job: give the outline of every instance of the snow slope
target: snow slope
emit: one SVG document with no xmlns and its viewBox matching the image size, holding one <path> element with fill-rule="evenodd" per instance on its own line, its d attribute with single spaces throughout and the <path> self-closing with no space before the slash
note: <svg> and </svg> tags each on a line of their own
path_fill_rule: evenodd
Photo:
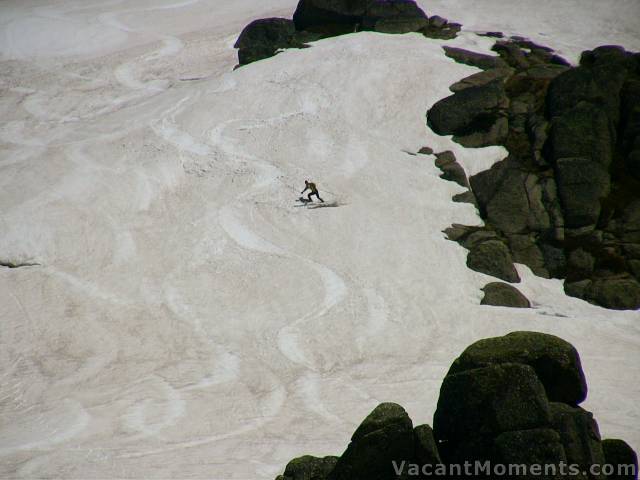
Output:
<svg viewBox="0 0 640 480">
<path fill-rule="evenodd" d="M 480 306 L 481 288 L 490 278 L 465 268 L 466 251 L 440 233 L 452 223 L 479 224 L 474 208 L 449 200 L 460 188 L 439 178 L 431 157 L 406 154 L 427 144 L 436 150 L 452 149 L 471 174 L 486 168 L 505 154 L 500 148 L 466 150 L 428 131 L 423 118 L 429 105 L 448 94 L 448 85 L 475 71 L 445 58 L 439 42 L 413 34 L 394 36 L 366 33 L 332 39 L 233 71 L 236 33 L 253 18 L 292 14 L 295 1 L 226 0 L 55 2 L 13 0 L 0 4 L 0 113 L 0 260 L 40 264 L 16 269 L 0 268 L 0 478 L 273 478 L 292 457 L 302 454 L 340 454 L 357 424 L 381 400 L 403 404 L 416 423 L 431 423 L 441 381 L 452 360 L 472 341 L 521 329 L 549 332 L 571 341 L 581 354 L 590 389 L 585 408 L 594 411 L 604 437 L 621 437 L 640 449 L 640 313 L 612 312 L 564 296 L 560 281 L 538 279 L 521 266 L 522 290 L 537 307 L 527 311 Z M 424 10 L 460 21 L 470 30 L 449 44 L 485 51 L 492 43 L 471 30 L 504 30 L 540 40 L 575 59 L 582 48 L 613 42 L 640 51 L 640 36 L 633 2 L 537 2 L 535 8 L 505 9 L 514 2 L 423 1 Z M 294 204 L 305 178 L 313 178 L 331 208 L 300 208 Z M 559 11 L 573 20 L 557 21 Z"/>
</svg>

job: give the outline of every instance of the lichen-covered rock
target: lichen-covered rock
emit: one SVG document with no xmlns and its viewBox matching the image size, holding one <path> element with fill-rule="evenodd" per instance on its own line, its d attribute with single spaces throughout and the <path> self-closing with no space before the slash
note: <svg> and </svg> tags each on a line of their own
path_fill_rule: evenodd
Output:
<svg viewBox="0 0 640 480">
<path fill-rule="evenodd" d="M 404 409 L 399 405 L 392 403 L 383 403 L 374 409 L 353 434 L 351 442 L 328 477 L 331 480 L 387 480 L 394 477 L 393 460 L 397 463 L 414 458 L 414 434 L 412 422 Z"/>
<path fill-rule="evenodd" d="M 504 81 L 514 73 L 514 70 L 510 68 L 493 68 L 472 75 L 464 78 L 448 87 L 453 93 L 458 92 L 467 88 L 481 86 L 485 85 L 493 81 L 498 80 Z"/>
<path fill-rule="evenodd" d="M 462 166 L 458 162 L 453 152 L 449 151 L 436 153 L 436 160 L 435 165 L 443 172 L 440 178 L 457 183 L 457 184 L 468 189 L 469 185 L 466 174 Z"/>
<path fill-rule="evenodd" d="M 385 33 L 406 33 L 420 30 L 428 25 L 428 18 L 414 0 L 300 0 L 293 16 L 293 20 L 297 29 L 320 32 L 326 36 L 330 36 L 362 30 L 372 30 Z"/>
<path fill-rule="evenodd" d="M 289 48 L 301 48 L 305 46 L 297 37 L 296 31 L 292 21 L 284 18 L 268 18 L 256 20 L 252 22 L 244 28 L 234 46 L 238 51 L 239 65 L 245 65 L 263 59 L 274 56 L 280 49 Z"/>
<path fill-rule="evenodd" d="M 624 441 L 619 439 L 604 439 L 602 443 L 606 464 L 611 465 L 614 469 L 614 473 L 608 477 L 611 480 L 638 480 L 638 460 L 636 452 Z"/>
<path fill-rule="evenodd" d="M 476 342 L 467 348 L 453 363 L 448 374 L 454 374 L 491 365 L 506 363 L 522 364 L 531 366 L 544 386 L 547 396 L 550 401 L 577 405 L 585 399 L 587 394 L 587 386 L 578 353 L 572 345 L 559 337 L 543 333 L 522 331 L 514 332 L 504 336 L 485 339 Z"/>
<path fill-rule="evenodd" d="M 424 424 L 414 428 L 414 437 L 415 459 L 420 465 L 433 465 L 440 464 L 441 460 L 432 428 L 428 425 Z"/>
<path fill-rule="evenodd" d="M 640 248 L 640 74 L 638 55 L 614 46 L 604 46 L 583 53 L 579 67 L 572 68 L 550 49 L 518 36 L 494 44 L 498 58 L 445 46 L 446 54 L 457 61 L 485 69 L 453 85 L 454 95 L 436 102 L 427 115 L 427 124 L 438 134 L 453 135 L 453 140 L 467 147 L 501 145 L 507 148 L 509 157 L 468 179 L 473 196 L 455 199 L 474 201 L 488 229 L 495 230 L 516 262 L 526 264 L 537 275 L 549 278 L 566 278 L 565 293 L 607 308 L 618 309 L 640 309 L 640 257 L 630 254 Z M 487 273 L 488 267 L 480 257 L 471 252 L 467 263 L 469 267 Z M 466 235 L 457 240 L 469 249 Z"/>
<path fill-rule="evenodd" d="M 487 145 L 494 145 L 501 141 L 506 132 L 501 126 L 500 120 L 504 118 L 508 102 L 506 98 L 502 81 L 498 80 L 484 85 L 464 89 L 435 103 L 427 113 L 427 123 L 434 132 L 440 135 L 454 135 L 461 138 L 474 135 L 479 137 L 473 141 Z M 479 144 L 475 146 L 484 146 Z"/>
<path fill-rule="evenodd" d="M 437 440 L 452 443 L 460 442 L 468 437 L 491 438 L 503 432 L 549 426 L 549 408 L 544 388 L 533 368 L 523 364 L 504 363 L 453 373 L 448 373 L 443 382 L 434 419 L 434 433 Z"/>
<path fill-rule="evenodd" d="M 635 310 L 640 308 L 640 283 L 634 278 L 629 277 L 625 278 L 613 278 L 597 279 L 591 282 L 585 290 L 581 298 L 606 308 L 618 310 Z"/>
<path fill-rule="evenodd" d="M 320 31 L 323 33 L 331 33 L 336 34 L 353 32 L 358 24 L 362 23 L 362 19 L 365 15 L 371 0 L 300 0 L 293 15 L 293 20 L 297 30 L 303 30 Z"/>
<path fill-rule="evenodd" d="M 329 456 L 321 458 L 307 455 L 291 460 L 286 467 L 283 475 L 276 477 L 276 480 L 326 480 L 338 461 L 338 457 L 333 456 Z"/>
<path fill-rule="evenodd" d="M 516 283 L 520 282 L 520 278 L 514 265 L 510 252 L 503 242 L 496 240 L 490 240 L 476 245 L 471 248 L 467 257 L 467 266 L 471 269 L 485 274 L 490 275 L 511 283 Z"/>
<path fill-rule="evenodd" d="M 447 57 L 451 58 L 456 62 L 479 68 L 483 70 L 508 68 L 508 65 L 498 56 L 483 54 L 455 47 L 444 46 L 443 48 Z"/>
<path fill-rule="evenodd" d="M 446 40 L 455 38 L 462 27 L 460 24 L 452 22 L 448 22 L 448 20 L 436 15 L 429 18 L 428 25 L 422 28 L 420 31 L 425 37 L 430 38 Z"/>
<path fill-rule="evenodd" d="M 541 466 L 567 464 L 567 458 L 559 436 L 557 432 L 548 428 L 535 429 L 506 432 L 498 436 L 494 441 L 495 449 L 495 462 L 510 466 L 526 466 L 530 467 L 534 465 Z M 558 469 L 554 475 L 552 471 L 547 476 L 542 468 L 540 473 L 523 470 L 520 474 L 515 474 L 510 478 L 537 479 L 549 480 L 554 479 L 561 480 L 565 478 Z"/>
<path fill-rule="evenodd" d="M 386 1 L 376 1 L 372 2 L 367 10 L 362 22 L 362 29 L 367 30 L 374 30 L 381 33 L 392 33 L 399 34 L 419 31 L 428 25 L 428 21 L 427 17 L 421 8 L 413 0 L 388 0 Z"/>
<path fill-rule="evenodd" d="M 530 308 L 531 305 L 528 299 L 517 289 L 511 285 L 500 282 L 492 282 L 483 287 L 484 296 L 480 303 L 484 305 L 502 306 L 516 308 Z"/>
<path fill-rule="evenodd" d="M 561 403 L 551 402 L 550 407 L 552 427 L 560 435 L 560 439 L 565 451 L 568 463 L 580 466 L 580 472 L 588 472 L 593 465 L 604 465 L 605 460 L 598 426 L 591 413 L 579 407 L 574 407 Z M 578 480 L 582 479 L 605 480 L 606 475 L 584 475 L 580 474 L 575 478 Z"/>
<path fill-rule="evenodd" d="M 470 181 L 472 189 L 477 199 L 481 213 L 487 220 L 499 230 L 509 234 L 514 234 L 532 231 L 547 231 L 551 226 L 549 215 L 543 201 L 542 185 L 539 178 L 534 174 L 525 172 L 506 161 L 495 164 L 489 169 L 471 177 Z"/>
</svg>

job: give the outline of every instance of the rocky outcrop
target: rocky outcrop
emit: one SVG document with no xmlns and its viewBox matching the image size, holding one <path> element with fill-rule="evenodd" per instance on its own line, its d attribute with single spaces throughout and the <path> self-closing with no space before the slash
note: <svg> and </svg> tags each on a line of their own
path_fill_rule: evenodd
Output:
<svg viewBox="0 0 640 480">
<path fill-rule="evenodd" d="M 591 479 L 606 480 L 606 475 L 601 474 L 585 475 L 581 472 L 588 472 L 591 465 L 602 465 L 606 464 L 598 425 L 594 419 L 592 413 L 578 407 L 573 407 L 563 403 L 550 403 L 551 421 L 553 428 L 558 433 L 567 458 L 567 462 L 579 466 L 580 474 L 575 477 L 581 479 Z"/>
<path fill-rule="evenodd" d="M 467 266 L 471 269 L 489 275 L 493 276 L 508 282 L 515 283 L 520 282 L 520 278 L 514 266 L 512 257 L 508 249 L 504 243 L 498 240 L 487 240 L 476 244 L 472 246 L 467 257 Z"/>
<path fill-rule="evenodd" d="M 606 464 L 611 465 L 614 470 L 609 476 L 609 480 L 638 480 L 638 458 L 636 453 L 625 441 L 618 439 L 607 439 L 602 441 L 602 446 Z"/>
<path fill-rule="evenodd" d="M 493 48 L 498 57 L 445 47 L 446 55 L 459 62 L 476 66 L 484 70 L 452 85 L 453 95 L 436 102 L 428 112 L 427 123 L 437 134 L 452 135 L 454 140 L 465 146 L 502 145 L 509 151 L 508 157 L 468 180 L 487 230 L 495 233 L 508 248 L 514 261 L 526 264 L 539 276 L 565 278 L 565 292 L 601 306 L 616 309 L 640 309 L 640 184 L 636 169 L 640 154 L 640 57 L 619 47 L 601 47 L 583 53 L 579 67 L 572 68 L 551 50 L 519 37 L 497 41 Z"/>
<path fill-rule="evenodd" d="M 234 46 L 238 51 L 239 65 L 243 65 L 276 55 L 279 50 L 289 48 L 303 48 L 306 46 L 303 40 L 304 36 L 298 33 L 295 28 L 293 21 L 282 18 L 268 18 L 254 21 L 245 27 L 241 33 Z"/>
<path fill-rule="evenodd" d="M 276 55 L 281 49 L 305 47 L 307 42 L 334 36 L 361 31 L 372 31 L 391 34 L 418 32 L 430 38 L 448 39 L 455 38 L 462 25 L 449 22 L 444 18 L 436 16 L 429 18 L 414 0 L 300 0 L 291 20 L 279 18 L 255 20 L 244 29 L 235 45 L 238 50 L 239 66 Z"/>
<path fill-rule="evenodd" d="M 325 480 L 342 479 L 357 480 L 411 478 L 428 478 L 436 472 L 447 478 L 496 478 L 504 475 L 495 470 L 467 474 L 461 466 L 475 462 L 517 466 L 519 470 L 507 478 L 569 478 L 566 468 L 572 464 L 580 470 L 573 477 L 583 480 L 604 480 L 608 477 L 598 473 L 606 463 L 620 472 L 619 465 L 636 466 L 630 475 L 611 475 L 607 478 L 623 479 L 637 478 L 637 458 L 635 452 L 622 440 L 601 440 L 598 425 L 591 413 L 577 406 L 586 397 L 586 385 L 577 352 L 573 346 L 558 337 L 534 332 L 515 332 L 506 336 L 481 340 L 468 347 L 453 364 L 442 383 L 432 429 L 427 424 L 412 428 L 412 422 L 405 410 L 397 404 L 384 403 L 375 408 L 354 433 L 350 444 L 340 458 L 327 457 L 323 459 L 307 456 L 291 461 L 279 480 Z M 534 466 L 544 466 L 550 471 L 536 473 Z"/>
<path fill-rule="evenodd" d="M 530 308 L 531 305 L 528 299 L 517 289 L 511 285 L 500 282 L 491 282 L 482 289 L 484 293 L 483 299 L 481 301 L 482 305 L 502 306 L 516 308 Z"/>
<path fill-rule="evenodd" d="M 429 112 L 428 125 L 435 132 L 441 135 L 454 135 L 454 139 L 466 147 L 478 147 L 500 143 L 504 138 L 507 132 L 506 115 L 508 104 L 502 81 L 496 80 L 483 85 L 473 86 L 460 90 L 455 94 L 436 103 Z"/>
<path fill-rule="evenodd" d="M 452 364 L 449 374 L 453 374 L 465 371 L 506 362 L 531 366 L 535 371 L 537 376 L 545 388 L 547 398 L 553 402 L 561 402 L 571 405 L 577 405 L 585 399 L 587 394 L 587 387 L 578 352 L 571 344 L 553 335 L 534 332 L 514 332 L 505 336 L 481 340 L 468 347 Z"/>
<path fill-rule="evenodd" d="M 276 477 L 276 480 L 325 480 L 330 472 L 333 470 L 339 457 L 331 456 L 320 458 L 307 455 L 292 460 L 287 465 L 283 474 Z"/>
<path fill-rule="evenodd" d="M 392 403 L 383 403 L 374 409 L 353 434 L 351 442 L 328 476 L 328 480 L 350 480 L 359 479 L 382 480 L 394 477 L 393 462 L 399 463 L 408 458 L 414 458 L 414 432 L 412 422 L 405 410 L 399 405 Z"/>
</svg>

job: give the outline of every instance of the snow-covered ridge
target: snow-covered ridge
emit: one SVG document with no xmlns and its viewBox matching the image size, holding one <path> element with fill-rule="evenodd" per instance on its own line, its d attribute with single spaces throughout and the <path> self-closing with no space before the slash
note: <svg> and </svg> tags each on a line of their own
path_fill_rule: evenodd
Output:
<svg viewBox="0 0 640 480">
<path fill-rule="evenodd" d="M 447 95 L 449 85 L 474 71 L 444 57 L 440 44 L 415 35 L 360 34 L 331 39 L 231 72 L 236 60 L 232 45 L 241 28 L 254 18 L 290 14 L 296 3 L 244 1 L 130 3 L 66 3 L 48 7 L 48 16 L 64 16 L 54 31 L 40 21 L 38 37 L 15 35 L 21 24 L 43 13 L 17 2 L 2 3 L 2 108 L 0 173 L 0 258 L 31 258 L 41 266 L 0 270 L 2 409 L 0 415 L 0 477 L 131 478 L 271 478 L 299 451 L 334 452 L 346 443 L 357 422 L 381 400 L 402 403 L 416 422 L 430 422 L 443 374 L 455 355 L 476 339 L 526 328 L 567 338 L 580 351 L 591 392 L 585 406 L 597 415 L 603 436 L 626 438 L 637 450 L 639 327 L 634 312 L 613 313 L 565 297 L 559 282 L 538 279 L 522 267 L 523 291 L 538 307 L 525 313 L 478 305 L 486 278 L 465 268 L 465 252 L 440 232 L 452 223 L 479 223 L 472 207 L 450 203 L 457 187 L 441 180 L 431 162 L 404 153 L 428 144 L 439 151 L 451 149 L 470 173 L 485 169 L 505 154 L 501 148 L 467 150 L 427 131 L 423 121 L 426 108 Z M 457 20 L 470 30 L 508 30 L 535 38 L 541 31 L 552 38 L 545 42 L 565 55 L 604 43 L 619 43 L 632 50 L 640 47 L 629 2 L 541 4 L 530 16 L 509 14 L 506 2 L 491 2 L 478 11 L 477 2 L 421 2 L 423 9 Z M 293 209 L 293 203 L 306 177 L 315 179 L 322 193 L 346 205 L 331 209 Z M 451 45 L 486 50 L 492 42 L 467 33 Z M 554 19 L 559 9 L 570 9 L 581 31 L 560 28 Z M 90 41 L 98 18 L 109 24 L 115 40 Z M 612 16 L 620 27 L 609 28 Z"/>
</svg>

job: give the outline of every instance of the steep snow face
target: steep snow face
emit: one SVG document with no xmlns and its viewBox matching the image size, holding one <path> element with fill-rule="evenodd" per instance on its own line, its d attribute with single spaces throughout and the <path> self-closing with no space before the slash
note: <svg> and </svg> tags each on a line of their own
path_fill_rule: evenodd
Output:
<svg viewBox="0 0 640 480">
<path fill-rule="evenodd" d="M 0 260 L 40 265 L 15 269 L 0 268 L 1 337 L 0 477 L 131 478 L 273 478 L 290 458 L 305 453 L 340 454 L 357 423 L 381 400 L 402 403 L 416 422 L 431 423 L 441 380 L 453 359 L 472 341 L 521 329 L 549 332 L 571 341 L 581 353 L 591 392 L 585 406 L 594 412 L 605 437 L 621 437 L 640 448 L 639 417 L 640 324 L 637 312 L 610 312 L 564 296 L 560 281 L 541 280 L 520 267 L 521 289 L 536 306 L 526 311 L 480 306 L 481 287 L 492 279 L 465 268 L 466 252 L 440 232 L 452 223 L 480 223 L 473 207 L 449 201 L 460 188 L 439 178 L 432 157 L 408 155 L 424 145 L 453 150 L 471 174 L 486 168 L 505 154 L 500 148 L 466 150 L 426 130 L 424 115 L 428 107 L 448 93 L 448 85 L 475 71 L 446 59 L 438 42 L 415 35 L 356 34 L 319 42 L 309 49 L 288 52 L 234 71 L 233 41 L 242 26 L 257 17 L 291 14 L 295 2 L 214 1 L 65 3 L 2 2 L 1 188 Z M 521 35 L 534 35 L 544 24 L 552 45 L 595 45 L 590 32 L 605 28 L 583 1 L 573 14 L 582 19 L 580 34 L 551 29 L 557 5 L 537 4 L 529 24 L 516 14 Z M 640 49 L 640 41 L 623 2 L 606 2 L 621 26 L 618 41 L 630 49 Z M 295 203 L 306 177 L 316 181 L 327 208 L 308 208 Z M 471 23 L 482 2 L 469 2 L 458 12 L 425 6 L 425 10 Z M 491 41 L 467 32 L 449 44 L 487 50 Z M 484 29 L 503 29 L 506 13 L 492 24 L 484 9 L 476 14 Z"/>
</svg>

